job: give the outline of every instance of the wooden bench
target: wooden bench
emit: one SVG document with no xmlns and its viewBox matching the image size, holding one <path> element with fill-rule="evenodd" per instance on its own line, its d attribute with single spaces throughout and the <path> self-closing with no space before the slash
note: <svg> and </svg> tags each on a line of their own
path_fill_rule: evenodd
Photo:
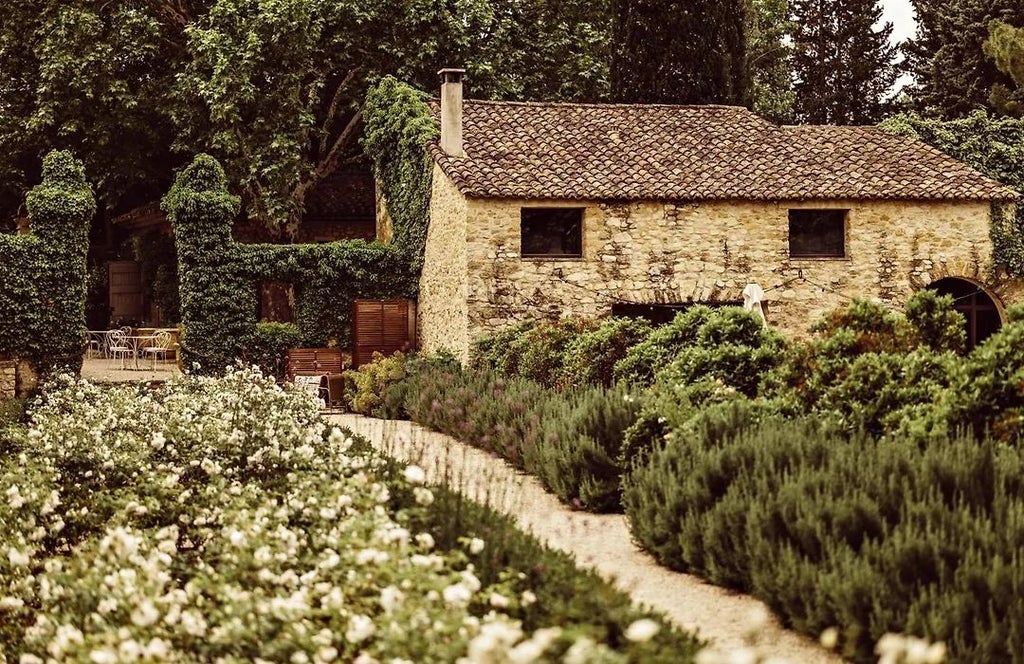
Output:
<svg viewBox="0 0 1024 664">
<path fill-rule="evenodd" d="M 292 348 L 287 351 L 286 380 L 318 394 L 329 405 L 340 403 L 343 398 L 343 382 L 342 373 L 348 367 L 350 359 L 349 354 L 338 348 Z M 320 381 L 310 380 L 318 377 Z"/>
</svg>

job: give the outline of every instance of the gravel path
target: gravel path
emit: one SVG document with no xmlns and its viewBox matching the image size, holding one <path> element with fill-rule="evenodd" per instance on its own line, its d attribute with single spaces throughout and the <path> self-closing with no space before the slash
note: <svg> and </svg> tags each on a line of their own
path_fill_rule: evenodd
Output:
<svg viewBox="0 0 1024 664">
<path fill-rule="evenodd" d="M 662 612 L 682 628 L 693 631 L 722 649 L 743 647 L 753 616 L 768 614 L 762 601 L 708 584 L 697 577 L 667 570 L 632 542 L 624 515 L 597 515 L 569 509 L 544 490 L 536 479 L 513 470 L 507 463 L 449 437 L 403 421 L 387 421 L 346 414 L 329 416 L 329 420 L 371 440 L 373 444 L 393 457 L 423 466 L 430 482 L 451 484 L 469 497 L 516 517 L 520 526 L 555 548 L 571 553 L 580 565 L 593 568 L 638 602 Z M 759 629 L 759 644 L 772 654 L 795 664 L 840 663 L 844 661 L 807 638 L 782 628 L 774 617 Z"/>
</svg>

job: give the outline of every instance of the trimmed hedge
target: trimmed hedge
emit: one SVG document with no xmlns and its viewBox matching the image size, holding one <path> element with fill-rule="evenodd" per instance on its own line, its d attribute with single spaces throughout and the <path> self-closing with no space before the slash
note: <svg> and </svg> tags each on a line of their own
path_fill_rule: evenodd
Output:
<svg viewBox="0 0 1024 664">
<path fill-rule="evenodd" d="M 312 245 L 235 244 L 231 238 L 231 225 L 239 209 L 239 200 L 227 192 L 225 175 L 219 163 L 209 155 L 199 155 L 177 178 L 163 205 L 174 228 L 179 264 L 183 334 L 181 355 L 186 366 L 204 373 L 220 373 L 254 343 L 258 312 L 259 283 L 273 281 L 291 282 L 297 284 L 297 317 L 304 344 L 324 347 L 330 340 L 344 346 L 349 340 L 352 299 L 357 296 L 375 298 L 408 296 L 414 289 L 415 280 L 394 246 L 355 240 Z"/>
<path fill-rule="evenodd" d="M 264 375 L 272 376 L 279 382 L 284 379 L 287 367 L 287 351 L 291 348 L 300 347 L 303 339 L 301 331 L 294 323 L 268 322 L 261 322 L 256 325 L 249 344 L 243 349 L 242 358 L 246 363 L 258 366 Z"/>
<path fill-rule="evenodd" d="M 31 222 L 32 235 L 0 235 L 0 354 L 28 361 L 43 379 L 59 370 L 80 371 L 86 335 L 85 306 L 89 223 L 95 213 L 95 200 L 86 180 L 82 164 L 68 151 L 53 151 L 43 161 L 42 182 L 29 192 L 26 202 Z"/>
</svg>

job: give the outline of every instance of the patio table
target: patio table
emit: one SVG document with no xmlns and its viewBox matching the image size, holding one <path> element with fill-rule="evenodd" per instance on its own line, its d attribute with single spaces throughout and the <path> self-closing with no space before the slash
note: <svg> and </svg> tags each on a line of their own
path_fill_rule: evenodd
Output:
<svg viewBox="0 0 1024 664">
<path fill-rule="evenodd" d="M 144 370 L 144 367 L 140 369 L 139 364 L 139 357 L 141 349 L 152 345 L 159 336 L 154 334 L 152 335 L 130 335 L 125 338 L 131 350 L 133 360 L 134 370 Z"/>
</svg>

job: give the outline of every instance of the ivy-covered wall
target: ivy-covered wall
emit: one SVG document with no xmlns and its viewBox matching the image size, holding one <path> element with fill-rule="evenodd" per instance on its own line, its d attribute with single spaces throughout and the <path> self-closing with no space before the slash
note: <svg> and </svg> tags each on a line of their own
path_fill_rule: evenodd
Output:
<svg viewBox="0 0 1024 664">
<path fill-rule="evenodd" d="M 432 182 L 433 162 L 426 148 L 427 143 L 440 135 L 427 104 L 428 95 L 388 75 L 368 91 L 363 111 L 365 125 L 363 143 L 366 154 L 373 160 L 375 175 L 388 206 L 393 225 L 393 244 L 408 262 L 410 270 L 418 276 L 423 264 L 423 257 L 428 225 Z"/>
<path fill-rule="evenodd" d="M 96 208 L 93 194 L 86 181 L 82 164 L 65 150 L 49 153 L 44 161 L 42 182 L 31 190 L 27 198 L 31 235 L 0 235 L 0 356 L 9 356 L 29 363 L 41 379 L 58 370 L 80 371 L 86 332 L 85 311 L 88 229 Z"/>
<path fill-rule="evenodd" d="M 162 203 L 174 229 L 177 248 L 182 326 L 182 358 L 187 367 L 208 373 L 218 373 L 237 358 L 248 357 L 260 342 L 257 330 L 260 284 L 266 282 L 291 282 L 296 292 L 296 319 L 305 345 L 324 346 L 331 342 L 343 347 L 350 344 L 352 299 L 359 298 L 415 297 L 427 228 L 431 169 L 425 143 L 436 134 L 424 94 L 388 78 L 371 91 L 366 103 L 366 150 L 373 160 L 394 222 L 394 240 L 388 244 L 355 240 L 303 245 L 239 244 L 232 241 L 231 228 L 239 209 L 239 199 L 229 193 L 223 169 L 213 157 L 200 154 L 179 176 Z"/>
<path fill-rule="evenodd" d="M 982 110 L 967 117 L 951 120 L 928 119 L 912 114 L 903 114 L 892 117 L 881 124 L 880 128 L 891 133 L 914 137 L 964 162 L 983 173 L 1024 194 L 1024 119 L 990 117 Z M 1024 201 L 1016 206 L 1015 214 L 1009 214 L 1005 207 L 993 204 L 990 235 L 993 245 L 993 262 L 1010 276 L 1024 279 Z"/>
</svg>

